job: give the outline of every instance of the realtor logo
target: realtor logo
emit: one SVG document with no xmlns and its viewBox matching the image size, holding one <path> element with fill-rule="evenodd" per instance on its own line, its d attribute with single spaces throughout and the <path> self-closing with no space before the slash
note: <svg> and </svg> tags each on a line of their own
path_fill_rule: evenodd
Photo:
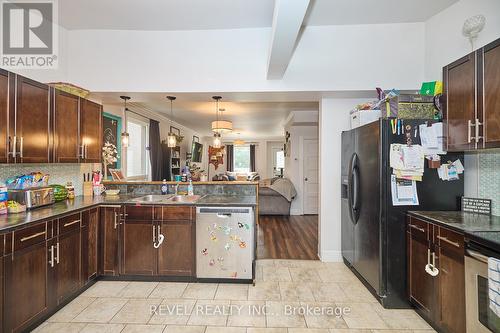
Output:
<svg viewBox="0 0 500 333">
<path fill-rule="evenodd" d="M 56 6 L 55 0 L 12 1 L 2 0 L 1 12 L 2 22 L 2 52 L 1 67 L 6 67 L 20 69 L 47 68 L 56 68 L 57 61 L 57 57 L 55 53 L 57 49 L 57 41 Z"/>
</svg>

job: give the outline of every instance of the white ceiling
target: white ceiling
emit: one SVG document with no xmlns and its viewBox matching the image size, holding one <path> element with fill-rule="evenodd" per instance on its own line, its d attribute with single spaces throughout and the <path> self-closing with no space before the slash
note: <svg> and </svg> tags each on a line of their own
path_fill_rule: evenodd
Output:
<svg viewBox="0 0 500 333">
<path fill-rule="evenodd" d="M 195 30 L 252 28 L 271 27 L 275 0 L 121 0 L 64 0 L 59 2 L 59 18 L 60 24 L 69 29 L 104 29 L 127 30 Z M 459 0 L 316 0 L 312 0 L 304 22 L 305 25 L 369 24 L 381 23 L 422 22 Z"/>
<path fill-rule="evenodd" d="M 225 136 L 233 138 L 237 137 L 254 139 L 271 138 L 283 136 L 283 124 L 291 111 L 310 112 L 318 112 L 318 102 L 313 101 L 311 94 L 303 93 L 296 93 L 293 102 L 290 94 L 242 93 L 227 93 L 223 94 L 203 93 L 183 93 L 174 95 L 178 98 L 174 103 L 174 121 L 184 126 L 192 129 L 204 136 L 211 135 L 210 127 L 211 121 L 215 120 L 215 105 L 211 97 L 213 95 L 222 95 L 223 98 L 219 106 L 226 109 L 222 118 L 233 121 L 234 133 Z M 126 93 L 132 97 L 128 105 L 131 110 L 140 114 L 146 111 L 158 113 L 170 118 L 170 103 L 165 97 L 168 93 Z M 119 97 L 123 93 L 93 93 L 91 97 L 100 100 L 105 106 L 124 106 Z"/>
</svg>

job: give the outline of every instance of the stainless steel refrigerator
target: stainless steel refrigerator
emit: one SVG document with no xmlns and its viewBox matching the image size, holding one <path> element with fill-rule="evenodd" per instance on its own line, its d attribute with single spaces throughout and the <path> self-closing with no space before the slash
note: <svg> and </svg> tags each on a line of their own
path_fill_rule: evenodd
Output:
<svg viewBox="0 0 500 333">
<path fill-rule="evenodd" d="M 462 174 L 459 181 L 443 181 L 439 179 L 436 169 L 429 169 L 426 164 L 422 182 L 417 182 L 418 206 L 393 206 L 390 183 L 392 171 L 389 162 L 389 150 L 391 143 L 406 143 L 405 134 L 393 134 L 390 119 L 379 119 L 381 120 L 342 133 L 342 170 L 341 181 L 342 201 L 341 212 L 342 254 L 345 262 L 376 297 L 385 308 L 409 308 L 406 287 L 407 283 L 406 236 L 405 222 L 407 210 L 458 210 L 464 186 Z M 412 127 L 412 144 L 420 144 L 419 134 L 414 135 L 414 129 L 428 120 L 404 120 L 404 124 Z M 441 157 L 443 161 L 460 159 L 463 164 L 463 154 L 449 154 Z"/>
</svg>

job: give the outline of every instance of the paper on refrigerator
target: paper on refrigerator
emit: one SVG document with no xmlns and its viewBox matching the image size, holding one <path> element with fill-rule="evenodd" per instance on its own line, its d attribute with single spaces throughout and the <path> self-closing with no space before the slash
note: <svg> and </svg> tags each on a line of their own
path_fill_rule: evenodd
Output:
<svg viewBox="0 0 500 333">
<path fill-rule="evenodd" d="M 419 205 L 418 194 L 417 195 L 416 180 L 397 179 L 395 175 L 391 175 L 391 187 L 392 203 L 394 206 L 413 205 Z"/>
</svg>

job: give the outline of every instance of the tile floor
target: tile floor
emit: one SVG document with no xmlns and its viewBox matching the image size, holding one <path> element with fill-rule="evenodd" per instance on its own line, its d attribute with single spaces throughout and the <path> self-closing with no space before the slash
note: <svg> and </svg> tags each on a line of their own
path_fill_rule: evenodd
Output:
<svg viewBox="0 0 500 333">
<path fill-rule="evenodd" d="M 37 328 L 36 332 L 152 332 L 177 333 L 396 333 L 400 332 L 427 333 L 434 332 L 431 327 L 412 310 L 387 310 L 383 309 L 343 263 L 322 263 L 318 261 L 286 260 L 257 260 L 257 286 L 234 284 L 178 283 L 168 282 L 127 282 L 99 281 Z"/>
</svg>

